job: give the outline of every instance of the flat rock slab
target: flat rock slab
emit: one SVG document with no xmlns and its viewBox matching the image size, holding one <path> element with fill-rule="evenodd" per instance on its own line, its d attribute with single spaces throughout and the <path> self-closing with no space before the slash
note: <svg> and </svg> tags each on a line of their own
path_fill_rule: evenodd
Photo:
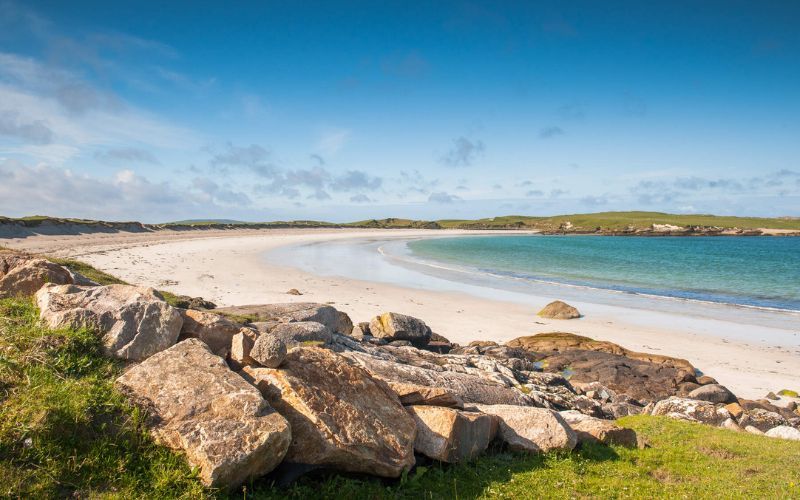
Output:
<svg viewBox="0 0 800 500">
<path fill-rule="evenodd" d="M 222 488 L 233 488 L 248 480 L 268 473 L 282 461 L 291 441 L 291 433 L 288 421 L 270 407 L 257 389 L 229 369 L 222 358 L 213 354 L 203 342 L 197 339 L 188 339 L 151 357 L 130 369 L 117 379 L 116 385 L 136 403 L 149 411 L 151 431 L 157 441 L 169 447 L 185 452 L 189 463 L 200 469 L 200 476 L 205 485 Z"/>
<path fill-rule="evenodd" d="M 178 310 L 167 304 L 154 289 L 127 285 L 115 285 L 88 287 L 47 284 L 35 294 L 41 317 L 50 328 L 73 327 L 85 327 L 97 329 L 103 336 L 103 343 L 107 354 L 117 358 L 132 360 L 142 360 L 175 344 L 181 330 L 183 320 Z"/>
<path fill-rule="evenodd" d="M 462 409 L 464 405 L 463 400 L 451 392 L 446 389 L 438 387 L 428 387 L 411 384 L 392 382 L 388 382 L 389 387 L 398 395 L 402 404 L 406 406 L 417 405 L 423 405 L 447 407 Z"/>
<path fill-rule="evenodd" d="M 479 411 L 499 418 L 498 437 L 508 444 L 509 448 L 519 451 L 540 453 L 555 450 L 571 450 L 577 445 L 577 435 L 562 417 L 556 412 L 545 408 L 523 407 L 508 405 L 472 405 Z"/>
<path fill-rule="evenodd" d="M 353 352 L 347 352 L 343 354 L 367 370 L 371 375 L 388 383 L 404 383 L 433 388 L 443 388 L 467 403 L 528 405 L 532 406 L 536 403 L 529 397 L 516 389 L 505 386 L 471 374 L 448 371 L 439 371 L 382 359 L 365 353 Z"/>
<path fill-rule="evenodd" d="M 497 433 L 497 419 L 492 416 L 477 412 L 469 412 L 448 408 L 422 405 L 406 407 L 408 411 L 414 418 L 417 425 L 417 433 L 414 445 L 415 451 L 428 457 L 442 462 L 453 463 L 472 460 L 485 451 Z"/>
<path fill-rule="evenodd" d="M 241 373 L 249 381 L 258 388 L 274 408 L 288 419 L 292 427 L 293 439 L 285 459 L 290 462 L 328 467 L 344 471 L 366 473 L 387 477 L 396 477 L 414 465 L 413 445 L 416 433 L 416 425 L 389 387 L 373 378 L 363 369 L 353 364 L 344 357 L 331 351 L 315 347 L 298 347 L 289 351 L 280 369 L 245 367 Z"/>
<path fill-rule="evenodd" d="M 284 323 L 310 321 L 321 323 L 328 327 L 331 331 L 345 335 L 351 335 L 353 323 L 347 314 L 336 309 L 330 305 L 316 303 L 302 302 L 300 303 L 289 303 L 250 305 L 219 308 L 214 310 L 222 314 L 246 318 L 252 322 L 260 322 L 275 321 Z"/>
<path fill-rule="evenodd" d="M 638 441 L 636 432 L 632 429 L 621 427 L 612 421 L 597 418 L 586 415 L 578 411 L 572 410 L 568 411 L 563 411 L 559 413 L 576 433 L 579 444 L 588 442 L 601 443 L 608 445 L 614 444 L 633 448 L 637 447 Z"/>
</svg>

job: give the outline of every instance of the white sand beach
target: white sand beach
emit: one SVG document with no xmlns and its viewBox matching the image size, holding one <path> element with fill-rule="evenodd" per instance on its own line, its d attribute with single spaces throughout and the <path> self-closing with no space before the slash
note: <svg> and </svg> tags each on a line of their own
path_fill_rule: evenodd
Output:
<svg viewBox="0 0 800 500">
<path fill-rule="evenodd" d="M 132 283 L 156 287 L 176 293 L 204 297 L 222 306 L 282 302 L 327 302 L 348 313 L 354 322 L 365 321 L 386 310 L 417 316 L 427 322 L 434 331 L 458 343 L 480 340 L 506 341 L 520 336 L 553 331 L 564 331 L 615 342 L 630 349 L 685 358 L 742 397 L 761 398 L 768 392 L 800 387 L 800 333 L 791 315 L 762 326 L 752 319 L 739 321 L 741 314 L 750 314 L 732 307 L 723 318 L 692 314 L 699 306 L 685 307 L 673 305 L 666 310 L 648 310 L 592 301 L 592 290 L 586 291 L 582 300 L 569 300 L 585 314 L 582 319 L 565 321 L 540 319 L 534 314 L 548 302 L 560 296 L 515 296 L 490 290 L 475 293 L 474 287 L 451 282 L 450 287 L 425 287 L 423 278 L 417 277 L 419 287 L 390 283 L 392 277 L 375 280 L 370 262 L 364 262 L 360 276 L 319 275 L 287 264 L 266 255 L 282 248 L 314 243 L 368 239 L 378 241 L 408 238 L 443 236 L 441 232 L 421 230 L 285 229 L 134 233 L 103 233 L 68 236 L 42 236 L 0 240 L 0 244 L 20 250 L 80 259 Z M 343 258 L 340 253 L 327 257 L 322 246 L 316 259 Z M 473 234 L 477 231 L 446 231 L 446 236 Z M 415 272 L 395 265 L 397 276 Z M 296 297 L 285 292 L 294 287 L 304 294 Z"/>
</svg>

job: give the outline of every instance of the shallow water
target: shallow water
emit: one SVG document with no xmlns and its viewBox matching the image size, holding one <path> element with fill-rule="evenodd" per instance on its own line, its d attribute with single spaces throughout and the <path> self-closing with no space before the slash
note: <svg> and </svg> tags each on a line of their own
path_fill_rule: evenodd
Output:
<svg viewBox="0 0 800 500">
<path fill-rule="evenodd" d="M 633 293 L 765 308 L 800 311 L 800 238 L 756 237 L 651 237 L 503 235 L 422 239 L 408 243 L 412 257 L 498 276 L 506 276 L 520 280 L 557 283 Z"/>
</svg>

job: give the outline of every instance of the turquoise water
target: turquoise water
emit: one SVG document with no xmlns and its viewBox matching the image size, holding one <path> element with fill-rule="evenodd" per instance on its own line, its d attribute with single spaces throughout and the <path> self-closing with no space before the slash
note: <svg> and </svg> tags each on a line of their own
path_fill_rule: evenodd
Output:
<svg viewBox="0 0 800 500">
<path fill-rule="evenodd" d="M 520 279 L 561 283 L 628 292 L 768 308 L 800 310 L 800 238 L 785 237 L 638 237 L 513 235 L 423 239 L 410 242 L 408 246 L 413 256 L 492 274 Z"/>
</svg>

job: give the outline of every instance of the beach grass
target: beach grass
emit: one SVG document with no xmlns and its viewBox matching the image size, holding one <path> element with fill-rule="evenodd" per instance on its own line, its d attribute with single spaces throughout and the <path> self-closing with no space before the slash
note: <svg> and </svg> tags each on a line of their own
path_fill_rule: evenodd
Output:
<svg viewBox="0 0 800 500">
<path fill-rule="evenodd" d="M 101 355 L 98 336 L 87 329 L 48 330 L 38 320 L 38 310 L 29 298 L 0 299 L 0 497 L 21 497 L 188 498 L 234 497 L 261 498 L 455 498 L 693 497 L 800 497 L 800 443 L 766 438 L 657 417 L 641 416 L 624 418 L 619 423 L 635 429 L 648 445 L 644 450 L 590 444 L 575 452 L 538 455 L 517 454 L 497 448 L 472 463 L 449 466 L 430 462 L 397 481 L 359 476 L 313 473 L 286 487 L 276 487 L 270 478 L 257 481 L 231 494 L 205 489 L 181 456 L 155 444 L 146 432 L 143 415 L 115 390 L 112 383 L 123 367 Z"/>
</svg>

